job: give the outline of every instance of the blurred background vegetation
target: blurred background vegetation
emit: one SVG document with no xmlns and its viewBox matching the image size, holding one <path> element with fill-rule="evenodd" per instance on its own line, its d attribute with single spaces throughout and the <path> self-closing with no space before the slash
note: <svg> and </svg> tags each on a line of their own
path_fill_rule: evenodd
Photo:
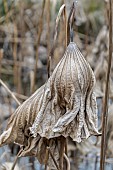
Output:
<svg viewBox="0 0 113 170">
<path fill-rule="evenodd" d="M 27 99 L 34 91 L 47 81 L 47 62 L 49 53 L 52 47 L 55 25 L 55 20 L 61 5 L 64 3 L 66 4 L 67 16 L 68 16 L 73 0 L 46 0 L 43 8 L 43 0 L 0 0 L 0 78 L 8 87 L 18 99 L 21 103 Z M 99 125 L 101 130 L 101 118 L 103 106 L 102 104 L 105 90 L 107 65 L 108 59 L 108 15 L 108 0 L 79 0 L 75 1 L 76 7 L 75 19 L 73 27 L 74 29 L 74 41 L 77 44 L 94 71 L 97 81 L 95 90 L 97 98 L 98 107 Z M 100 137 L 94 137 L 80 144 L 75 143 L 68 139 L 68 154 L 71 164 L 71 170 L 99 170 L 100 148 Z M 15 102 L 4 87 L 0 84 L 0 131 L 2 132 L 6 125 L 7 119 L 19 105 Z M 110 81 L 110 90 L 109 119 L 110 125 L 108 129 L 106 169 L 109 170 L 113 170 L 113 158 L 112 143 L 113 119 L 112 115 L 113 113 L 112 107 L 113 93 L 113 62 Z M 57 39 L 53 58 L 52 59 L 52 66 L 51 70 L 53 70 L 61 58 L 65 50 L 64 18 L 62 16 L 60 21 Z M 1 157 L 0 158 L 0 169 L 10 167 L 19 149 L 17 145 L 11 145 L 0 148 Z M 15 169 L 16 170 L 23 169 L 27 170 L 44 169 L 34 158 L 20 158 Z M 36 67 L 36 82 L 33 81 L 35 73 L 34 72 Z M 44 15 L 41 14 L 44 9 Z M 36 58 L 38 59 L 36 63 Z"/>
</svg>

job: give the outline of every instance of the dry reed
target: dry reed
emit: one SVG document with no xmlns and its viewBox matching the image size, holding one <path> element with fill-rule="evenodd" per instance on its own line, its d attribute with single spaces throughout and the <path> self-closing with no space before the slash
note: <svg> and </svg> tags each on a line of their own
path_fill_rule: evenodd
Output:
<svg viewBox="0 0 113 170">
<path fill-rule="evenodd" d="M 102 118 L 102 132 L 101 147 L 100 163 L 100 170 L 104 170 L 105 168 L 105 162 L 106 146 L 106 135 L 107 125 L 108 109 L 109 92 L 109 88 L 110 72 L 111 68 L 112 54 L 112 0 L 109 0 L 109 52 L 108 67 L 107 73 L 106 84 L 105 96 L 104 105 L 103 113 Z"/>
<path fill-rule="evenodd" d="M 38 29 L 39 27 L 38 32 L 38 37 L 36 43 L 36 55 L 35 53 L 36 57 L 34 71 L 33 83 L 31 92 L 33 93 L 35 90 L 36 76 L 37 71 L 38 57 L 38 52 L 40 41 L 41 36 L 43 27 L 43 18 L 45 6 L 45 0 L 43 0 L 42 9 L 42 10 L 39 22 Z"/>
</svg>

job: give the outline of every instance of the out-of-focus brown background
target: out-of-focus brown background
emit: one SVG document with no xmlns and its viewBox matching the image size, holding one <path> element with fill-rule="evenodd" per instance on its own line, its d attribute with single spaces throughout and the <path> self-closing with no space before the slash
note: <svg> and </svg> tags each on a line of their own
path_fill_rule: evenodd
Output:
<svg viewBox="0 0 113 170">
<path fill-rule="evenodd" d="M 8 87 L 21 103 L 27 99 L 33 92 L 46 82 L 48 77 L 47 66 L 48 56 L 53 44 L 53 40 L 55 25 L 55 20 L 61 5 L 65 2 L 66 6 L 67 16 L 68 16 L 73 0 L 45 0 L 45 5 L 43 9 L 43 0 L 0 0 L 0 78 Z M 108 67 L 109 45 L 108 15 L 109 9 L 109 5 L 107 0 L 77 0 L 79 1 L 74 1 L 76 6 L 76 11 L 74 25 L 73 24 L 74 32 L 74 41 L 78 46 L 86 59 L 90 64 L 96 76 L 96 85 L 95 90 L 97 98 L 98 109 L 99 127 L 101 131 L 101 120 L 103 108 L 103 100 L 105 91 L 107 67 Z M 70 138 L 68 141 L 68 154 L 71 165 L 71 170 L 99 170 L 100 150 L 100 137 L 93 137 L 80 144 L 72 142 Z M 110 93 L 108 121 L 107 136 L 106 170 L 113 170 L 113 60 L 110 78 Z M 1 83 L 0 86 L 0 135 L 5 128 L 7 123 L 7 119 L 18 106 L 18 105 Z M 52 61 L 52 71 L 56 65 L 62 57 L 65 50 L 65 42 L 64 19 L 62 15 L 60 21 L 54 54 Z M 0 148 L 0 169 L 10 169 L 17 153 L 19 149 L 16 144 L 11 144 L 11 145 Z M 35 158 L 20 158 L 14 170 L 43 170 L 43 166 L 41 166 Z M 35 70 L 36 72 L 36 82 L 33 81 Z M 44 9 L 43 18 L 42 16 L 42 12 Z M 36 57 L 38 60 L 36 63 Z"/>
</svg>

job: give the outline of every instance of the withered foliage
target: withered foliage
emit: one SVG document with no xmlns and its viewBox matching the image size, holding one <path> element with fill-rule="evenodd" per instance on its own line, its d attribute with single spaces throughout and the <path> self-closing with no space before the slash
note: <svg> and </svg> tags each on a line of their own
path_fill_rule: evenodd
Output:
<svg viewBox="0 0 113 170">
<path fill-rule="evenodd" d="M 94 92 L 95 78 L 94 74 L 90 66 L 83 56 L 75 43 L 71 42 L 68 46 L 66 50 L 64 55 L 56 67 L 48 81 L 29 98 L 20 106 L 17 109 L 10 117 L 6 131 L 0 136 L 0 146 L 13 142 L 15 142 L 23 146 L 23 150 L 19 156 L 35 155 L 41 163 L 46 163 L 46 159 L 43 155 L 47 148 L 49 139 L 51 142 L 50 147 L 57 162 L 59 159 L 59 151 L 58 147 L 59 143 L 58 140 L 61 135 L 65 137 L 65 138 L 69 136 L 71 137 L 73 141 L 81 142 L 85 138 L 87 138 L 91 135 L 98 135 L 97 122 L 96 104 L 96 100 Z"/>
<path fill-rule="evenodd" d="M 95 95 L 93 91 L 95 82 L 95 78 L 92 70 L 89 65 L 86 61 L 81 53 L 75 43 L 71 42 L 67 48 L 65 53 L 63 57 L 59 63 L 56 67 L 52 75 L 46 84 L 46 88 L 42 105 L 41 109 L 36 118 L 35 121 L 30 129 L 34 136 L 39 133 L 43 137 L 49 138 L 56 137 L 62 135 L 65 137 L 70 136 L 74 141 L 81 142 L 81 138 L 88 138 L 91 134 L 98 133 L 97 126 L 96 102 Z"/>
</svg>

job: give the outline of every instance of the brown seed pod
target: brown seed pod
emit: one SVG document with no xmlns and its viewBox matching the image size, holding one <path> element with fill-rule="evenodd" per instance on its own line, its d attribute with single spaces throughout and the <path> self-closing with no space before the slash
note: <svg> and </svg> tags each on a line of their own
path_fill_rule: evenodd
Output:
<svg viewBox="0 0 113 170">
<path fill-rule="evenodd" d="M 74 141 L 81 142 L 81 138 L 87 138 L 91 135 L 98 134 L 97 124 L 96 101 L 95 95 L 93 89 L 94 91 L 95 79 L 94 74 L 90 66 L 87 62 L 75 43 L 71 42 L 68 46 L 65 53 L 63 57 L 59 63 L 56 67 L 53 73 L 47 83 L 43 101 L 42 106 L 31 128 L 30 129 L 35 138 L 39 134 L 43 137 L 50 138 L 57 137 L 61 135 L 65 137 L 70 136 Z"/>
</svg>

